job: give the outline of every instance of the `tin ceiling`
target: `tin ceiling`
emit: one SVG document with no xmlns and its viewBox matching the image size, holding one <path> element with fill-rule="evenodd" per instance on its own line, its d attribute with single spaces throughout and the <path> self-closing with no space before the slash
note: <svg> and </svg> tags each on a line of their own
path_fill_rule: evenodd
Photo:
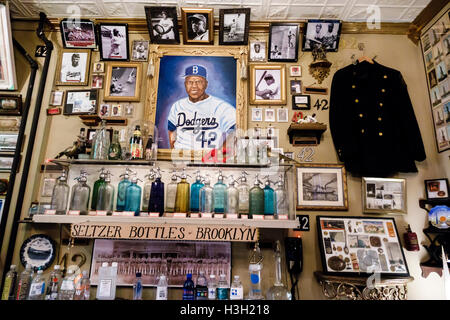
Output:
<svg viewBox="0 0 450 320">
<path fill-rule="evenodd" d="M 190 0 L 79 0 L 10 0 L 10 7 L 13 17 L 37 17 L 40 11 L 45 12 L 49 18 L 60 18 L 79 13 L 81 17 L 94 18 L 145 18 L 144 6 L 171 6 L 184 7 L 203 7 L 214 8 L 215 17 L 218 18 L 219 8 L 230 8 L 251 7 L 252 21 L 283 20 L 297 20 L 317 18 L 339 19 L 344 21 L 363 22 L 374 12 L 367 12 L 369 5 L 376 5 L 380 10 L 381 22 L 412 22 L 431 0 L 229 0 L 225 1 L 219 0 L 202 0 L 198 1 Z"/>
</svg>

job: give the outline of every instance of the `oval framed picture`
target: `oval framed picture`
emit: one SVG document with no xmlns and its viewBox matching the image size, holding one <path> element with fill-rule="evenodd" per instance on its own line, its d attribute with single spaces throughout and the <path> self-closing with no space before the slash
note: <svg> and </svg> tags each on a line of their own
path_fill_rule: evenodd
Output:
<svg viewBox="0 0 450 320">
<path fill-rule="evenodd" d="M 28 264 L 32 266 L 32 268 L 44 270 L 51 266 L 56 256 L 56 245 L 55 241 L 48 236 L 44 234 L 35 234 L 30 237 L 24 241 L 21 247 L 20 252 L 20 258 L 21 262 L 24 267 Z"/>
</svg>

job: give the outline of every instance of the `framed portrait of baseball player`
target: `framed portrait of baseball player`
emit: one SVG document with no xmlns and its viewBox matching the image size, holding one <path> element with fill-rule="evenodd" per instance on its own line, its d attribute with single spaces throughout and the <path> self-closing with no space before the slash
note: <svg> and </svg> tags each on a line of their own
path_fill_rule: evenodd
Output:
<svg viewBox="0 0 450 320">
<path fill-rule="evenodd" d="M 63 44 L 64 48 L 71 49 L 77 48 L 80 49 L 95 49 L 97 45 L 96 38 L 95 25 L 93 21 L 86 19 L 70 19 L 64 19 L 60 21 L 60 27 L 62 39 Z"/>
<path fill-rule="evenodd" d="M 228 141 L 234 137 L 237 129 L 247 130 L 247 92 L 245 81 L 241 79 L 241 67 L 247 57 L 240 54 L 243 47 L 218 47 L 201 46 L 193 48 L 187 47 L 181 49 L 173 46 L 158 46 L 158 52 L 151 45 L 149 59 L 155 59 L 155 76 L 148 81 L 144 114 L 146 119 L 155 123 L 158 133 L 158 159 L 189 159 L 206 156 L 214 150 L 225 150 Z"/>
<path fill-rule="evenodd" d="M 176 7 L 145 6 L 145 11 L 146 15 L 147 25 L 150 37 L 152 43 L 159 44 L 180 44 L 178 25 L 178 20 Z"/>
<path fill-rule="evenodd" d="M 337 52 L 338 50 L 342 24 L 340 20 L 320 20 L 316 19 L 314 20 L 308 20 L 308 21 L 304 30 L 303 40 L 302 51 L 311 51 L 315 48 L 322 47 L 328 52 Z"/>
<path fill-rule="evenodd" d="M 142 75 L 142 64 L 137 62 L 132 63 L 122 62 L 111 62 L 107 64 L 105 87 L 104 92 L 104 101 L 140 101 L 140 91 Z"/>
<path fill-rule="evenodd" d="M 103 61 L 129 61 L 129 43 L 128 28 L 128 24 L 112 23 L 101 23 L 98 25 L 99 35 L 99 43 L 100 59 Z"/>
<path fill-rule="evenodd" d="M 250 8 L 241 8 L 237 9 L 220 9 L 219 14 L 220 19 L 219 22 L 219 45 L 247 45 L 248 43 L 249 26 L 250 18 Z"/>
<path fill-rule="evenodd" d="M 181 8 L 182 19 L 183 37 L 184 44 L 214 44 L 214 31 L 213 29 L 214 25 L 213 8 Z"/>
<path fill-rule="evenodd" d="M 269 46 L 268 61 L 291 62 L 297 62 L 298 57 L 299 41 L 299 25 L 292 23 L 270 23 L 269 40 Z"/>
<path fill-rule="evenodd" d="M 265 64 L 252 64 L 250 67 L 250 104 L 273 105 L 286 105 L 286 81 L 285 64 L 273 64 L 269 65 Z"/>
<path fill-rule="evenodd" d="M 55 85 L 74 86 L 84 86 L 88 85 L 89 77 L 89 70 L 90 64 L 91 50 L 87 49 L 78 50 L 72 50 L 66 49 L 61 52 L 58 63 L 56 69 Z"/>
<path fill-rule="evenodd" d="M 132 50 L 131 61 L 135 61 L 146 62 L 148 59 L 148 55 L 149 41 L 145 40 L 134 40 L 132 44 Z"/>
</svg>

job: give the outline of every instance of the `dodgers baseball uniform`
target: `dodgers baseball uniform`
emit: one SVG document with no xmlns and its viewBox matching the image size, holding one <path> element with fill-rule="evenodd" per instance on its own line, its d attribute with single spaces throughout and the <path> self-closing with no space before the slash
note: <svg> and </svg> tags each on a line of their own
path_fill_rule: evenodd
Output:
<svg viewBox="0 0 450 320">
<path fill-rule="evenodd" d="M 281 100 L 280 95 L 279 87 L 275 82 L 270 85 L 269 86 L 265 80 L 261 82 L 258 89 L 259 91 L 263 91 L 267 89 L 270 90 L 270 93 L 268 93 L 269 98 L 279 100 L 280 98 Z M 262 100 L 265 98 L 258 96 L 256 96 L 256 99 L 258 100 Z"/>
<path fill-rule="evenodd" d="M 235 127 L 236 121 L 236 109 L 226 102 L 216 97 L 210 95 L 207 99 L 199 101 L 195 103 L 189 100 L 189 96 L 179 100 L 173 104 L 169 113 L 168 122 L 168 131 L 176 131 L 176 140 L 174 146 L 175 149 L 193 149 L 197 150 L 204 149 L 215 149 L 221 147 L 222 143 L 222 136 Z"/>
<path fill-rule="evenodd" d="M 172 19 L 168 18 L 164 19 L 161 19 L 158 24 L 162 26 L 165 32 L 171 28 L 172 26 L 172 29 L 174 25 Z M 173 30 L 173 28 L 170 32 L 166 33 L 161 36 L 161 39 L 174 39 L 175 37 Z"/>
</svg>

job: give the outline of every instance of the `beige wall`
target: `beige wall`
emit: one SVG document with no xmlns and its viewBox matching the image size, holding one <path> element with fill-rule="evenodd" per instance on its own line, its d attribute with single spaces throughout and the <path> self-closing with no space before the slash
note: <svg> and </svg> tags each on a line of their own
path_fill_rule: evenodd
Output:
<svg viewBox="0 0 450 320">
<path fill-rule="evenodd" d="M 407 84 L 424 142 L 427 158 L 424 162 L 418 164 L 419 174 L 402 174 L 397 177 L 407 178 L 408 215 L 396 217 L 398 230 L 402 235 L 408 223 L 419 237 L 419 242 L 426 241 L 425 236 L 422 231 L 427 222 L 426 212 L 418 207 L 418 199 L 424 197 L 423 179 L 447 177 L 449 173 L 448 152 L 440 154 L 436 152 L 429 99 L 427 95 L 427 86 L 420 49 L 404 36 L 392 35 L 342 35 L 339 53 L 328 53 L 328 59 L 333 63 L 331 73 L 321 86 L 330 87 L 333 72 L 351 63 L 351 54 L 361 55 L 357 48 L 357 43 L 365 43 L 365 55 L 372 57 L 376 55 L 379 63 L 401 71 Z M 71 145 L 82 124 L 77 117 L 56 116 L 47 117 L 45 112 L 53 82 L 57 58 L 61 47 L 60 34 L 52 33 L 50 37 L 55 45 L 55 50 L 52 59 L 40 118 L 34 155 L 30 170 L 30 181 L 24 201 L 22 217 L 26 216 L 31 201 L 35 199 L 32 194 L 33 184 L 37 185 L 39 174 L 38 167 L 43 159 L 51 158 L 64 148 Z M 320 289 L 312 273 L 322 268 L 317 240 L 315 221 L 316 214 L 361 216 L 361 180 L 348 175 L 349 212 L 298 212 L 309 214 L 311 219 L 311 231 L 303 233 L 304 259 L 304 267 L 299 284 L 301 299 L 324 299 Z M 410 299 L 443 299 L 443 286 L 440 277 L 433 273 L 426 279 L 422 278 L 419 263 L 427 259 L 427 254 L 423 246 L 419 252 L 405 252 L 410 272 L 416 280 L 408 286 Z M 248 261 L 250 250 L 247 244 L 232 244 L 232 259 L 233 274 L 239 274 L 243 280 L 246 294 L 249 286 Z M 45 226 L 21 224 L 16 246 L 14 262 L 20 265 L 18 254 L 21 243 L 32 233 L 42 232 L 50 234 L 55 240 L 59 239 L 60 228 L 56 226 Z M 324 133 L 320 146 L 315 147 L 314 163 L 337 163 L 337 158 L 329 130 Z M 14 23 L 14 36 L 31 54 L 40 42 L 33 31 L 22 31 L 24 24 Z M 265 292 L 273 283 L 273 255 L 271 250 L 264 249 L 263 288 Z M 312 59 L 312 54 L 299 52 L 299 63 L 302 67 L 303 75 L 301 79 L 304 85 L 311 85 L 316 81 L 308 74 L 308 66 Z M 301 148 L 294 148 L 289 144 L 286 133 L 289 123 L 274 123 L 280 130 L 280 147 L 297 155 Z M 20 85 L 24 84 L 29 71 L 22 59 L 16 56 Z M 262 231 L 262 239 L 269 241 L 286 236 L 284 230 L 278 231 Z M 79 250 L 90 256 L 91 245 L 71 248 L 70 255 Z M 328 111 L 319 111 L 317 119 L 328 124 Z M 131 289 L 119 289 L 118 297 L 131 298 Z M 131 34 L 130 39 L 148 39 L 148 32 Z M 136 110 L 135 117 L 139 117 L 143 110 L 143 103 L 135 103 Z M 251 34 L 250 39 L 269 40 L 267 35 Z M 154 289 L 144 291 L 144 298 L 154 298 Z M 171 290 L 170 296 L 177 299 L 181 298 L 180 290 Z M 318 100 L 326 96 L 311 96 L 312 105 Z M 98 52 L 93 52 L 92 61 L 99 60 Z M 61 246 L 61 257 L 67 250 L 67 246 Z M 261 127 L 267 127 L 269 123 L 257 123 Z M 248 107 L 248 115 L 251 120 L 251 106 Z M 249 127 L 253 127 L 257 124 L 249 121 Z M 290 97 L 288 93 L 288 106 L 290 110 Z M 39 59 L 41 68 L 44 59 Z M 82 268 L 89 268 L 89 262 Z M 1 255 L 3 261 L 6 250 Z M 64 235 L 67 229 L 61 228 Z M 292 109 L 288 115 L 292 118 Z M 286 273 L 284 279 L 286 285 Z"/>
</svg>

